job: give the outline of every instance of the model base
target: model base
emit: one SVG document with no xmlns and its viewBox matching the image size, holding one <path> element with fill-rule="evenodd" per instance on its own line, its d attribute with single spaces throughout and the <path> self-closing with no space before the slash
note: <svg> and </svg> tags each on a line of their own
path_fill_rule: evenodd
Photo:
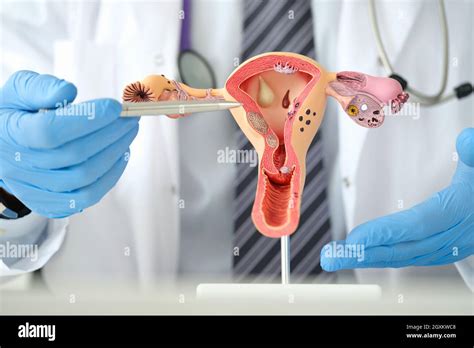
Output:
<svg viewBox="0 0 474 348">
<path fill-rule="evenodd" d="M 340 302 L 357 302 L 376 301 L 380 300 L 382 295 L 380 286 L 371 284 L 367 285 L 351 284 L 290 284 L 286 285 L 280 284 L 238 284 L 222 283 L 220 284 L 200 284 L 197 286 L 196 293 L 198 301 L 213 302 L 230 302 L 228 303 L 256 301 L 260 303 L 264 302 L 281 303 L 325 303 L 329 301 Z"/>
</svg>

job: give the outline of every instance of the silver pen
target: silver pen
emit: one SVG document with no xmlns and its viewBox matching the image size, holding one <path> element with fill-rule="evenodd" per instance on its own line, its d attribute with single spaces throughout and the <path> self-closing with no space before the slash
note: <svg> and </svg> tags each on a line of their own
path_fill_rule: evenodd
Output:
<svg viewBox="0 0 474 348">
<path fill-rule="evenodd" d="M 234 101 L 218 100 L 202 100 L 180 101 L 175 100 L 176 101 L 148 102 L 124 102 L 122 105 L 122 111 L 120 115 L 122 117 L 152 116 L 157 115 L 186 114 L 200 112 L 205 112 L 223 110 L 242 106 L 242 104 Z"/>
</svg>

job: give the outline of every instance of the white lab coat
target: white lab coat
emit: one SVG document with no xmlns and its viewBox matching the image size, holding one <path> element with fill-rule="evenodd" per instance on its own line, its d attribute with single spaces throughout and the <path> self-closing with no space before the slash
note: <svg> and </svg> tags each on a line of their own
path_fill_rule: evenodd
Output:
<svg viewBox="0 0 474 348">
<path fill-rule="evenodd" d="M 120 182 L 100 203 L 68 219 L 49 221 L 47 237 L 40 247 L 40 258 L 35 262 L 23 261 L 8 267 L 0 262 L 2 275 L 13 275 L 43 267 L 43 274 L 50 288 L 74 286 L 85 278 L 128 282 L 143 286 L 175 280 L 180 258 L 186 258 L 186 251 L 180 250 L 179 166 L 178 159 L 179 142 L 176 122 L 165 118 L 142 118 L 139 133 L 131 148 L 131 160 Z M 79 100 L 103 97 L 120 98 L 123 85 L 152 73 L 162 73 L 176 78 L 176 59 L 178 51 L 180 1 L 102 2 L 84 2 L 8 3 L 2 10 L 8 26 L 2 37 L 2 82 L 15 70 L 26 68 L 55 74 L 74 82 L 79 90 Z M 456 136 L 464 128 L 473 125 L 473 98 L 460 102 L 454 101 L 439 107 L 422 110 L 422 117 L 418 120 L 407 118 L 387 119 L 383 127 L 376 130 L 363 129 L 351 122 L 334 102 L 329 103 L 322 131 L 330 180 L 329 192 L 334 238 L 340 239 L 357 224 L 398 210 L 401 203 L 405 209 L 448 185 L 455 168 L 453 157 Z M 378 6 L 382 33 L 394 65 L 415 86 L 427 92 L 434 91 L 439 83 L 441 51 L 436 5 L 428 3 L 389 1 Z M 315 0 L 317 59 L 331 71 L 354 70 L 376 75 L 385 74 L 379 65 L 369 24 L 366 1 L 331 2 Z M 238 57 L 242 18 L 241 5 L 237 0 L 211 1 L 194 1 L 193 44 L 214 65 L 221 87 L 234 67 L 234 58 Z M 473 3 L 448 1 L 448 18 L 451 40 L 451 60 L 457 57 L 457 65 L 450 64 L 449 87 L 466 80 L 473 80 L 472 49 L 459 34 L 469 28 Z M 408 279 L 415 273 L 428 272 L 427 268 L 357 270 L 358 281 L 388 284 Z M 44 220 L 33 214 L 25 218 L 20 229 L 14 221 L 0 222 L 7 233 L 19 235 L 33 233 Z M 222 185 L 216 185 L 216 181 L 199 182 L 203 201 L 211 200 L 216 191 L 232 185 L 232 176 L 222 177 Z M 472 258 L 463 262 L 465 281 L 472 280 Z M 216 259 L 211 263 L 230 262 L 232 245 L 228 245 L 228 260 Z M 195 177 L 205 176 L 207 163 L 203 163 Z M 202 23 L 211 20 L 216 29 L 212 31 Z M 439 267 L 429 271 L 439 272 Z"/>
</svg>

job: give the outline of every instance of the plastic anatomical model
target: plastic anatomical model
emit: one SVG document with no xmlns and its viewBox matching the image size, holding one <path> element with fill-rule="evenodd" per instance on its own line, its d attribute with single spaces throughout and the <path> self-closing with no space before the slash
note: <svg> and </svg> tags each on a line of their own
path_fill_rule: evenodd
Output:
<svg viewBox="0 0 474 348">
<path fill-rule="evenodd" d="M 298 54 L 283 52 L 272 52 L 253 57 L 240 65 L 230 76 L 223 89 L 195 89 L 175 81 L 169 80 L 163 75 L 152 75 L 139 82 L 132 83 L 125 88 L 123 98 L 124 102 L 138 102 L 176 100 L 221 99 L 240 102 L 243 106 L 231 109 L 234 119 L 254 147 L 259 157 L 258 183 L 252 213 L 252 218 L 257 230 L 266 236 L 276 238 L 290 235 L 296 231 L 299 222 L 301 201 L 306 177 L 305 163 L 307 151 L 322 122 L 327 97 L 331 96 L 337 100 L 350 118 L 357 124 L 364 127 L 373 128 L 381 126 L 384 121 L 384 109 L 394 113 L 398 112 L 409 97 L 395 79 L 376 77 L 357 72 L 328 72 L 314 60 Z M 181 115 L 167 115 L 171 117 L 178 117 Z"/>
</svg>

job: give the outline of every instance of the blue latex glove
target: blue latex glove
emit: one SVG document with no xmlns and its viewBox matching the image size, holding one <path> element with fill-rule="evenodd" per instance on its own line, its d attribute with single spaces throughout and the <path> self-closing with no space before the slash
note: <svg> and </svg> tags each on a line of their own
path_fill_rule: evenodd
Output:
<svg viewBox="0 0 474 348">
<path fill-rule="evenodd" d="M 451 185 L 424 202 L 404 211 L 379 218 L 360 225 L 351 232 L 345 241 L 332 242 L 322 248 L 321 255 L 321 267 L 327 271 L 336 271 L 341 269 L 362 268 L 377 268 L 388 267 L 395 268 L 411 266 L 433 266 L 453 263 L 474 254 L 474 128 L 467 128 L 457 138 L 457 150 L 459 157 L 458 166 Z M 362 254 L 360 246 L 365 247 Z M 336 250 L 341 251 L 338 258 Z M 345 246 L 346 254 L 342 253 Z M 352 256 L 348 250 L 353 250 Z"/>
<path fill-rule="evenodd" d="M 59 104 L 72 103 L 77 93 L 76 87 L 72 84 L 49 75 L 42 75 L 29 71 L 20 71 L 12 75 L 0 91 L 0 185 L 16 197 L 31 210 L 46 217 L 54 218 L 65 217 L 78 212 L 98 202 L 116 183 L 122 174 L 127 164 L 130 144 L 138 132 L 138 118 L 119 119 L 121 104 L 112 99 L 99 99 L 83 103 L 78 107 L 65 106 L 61 109 L 37 112 L 41 109 L 56 109 Z"/>
</svg>

